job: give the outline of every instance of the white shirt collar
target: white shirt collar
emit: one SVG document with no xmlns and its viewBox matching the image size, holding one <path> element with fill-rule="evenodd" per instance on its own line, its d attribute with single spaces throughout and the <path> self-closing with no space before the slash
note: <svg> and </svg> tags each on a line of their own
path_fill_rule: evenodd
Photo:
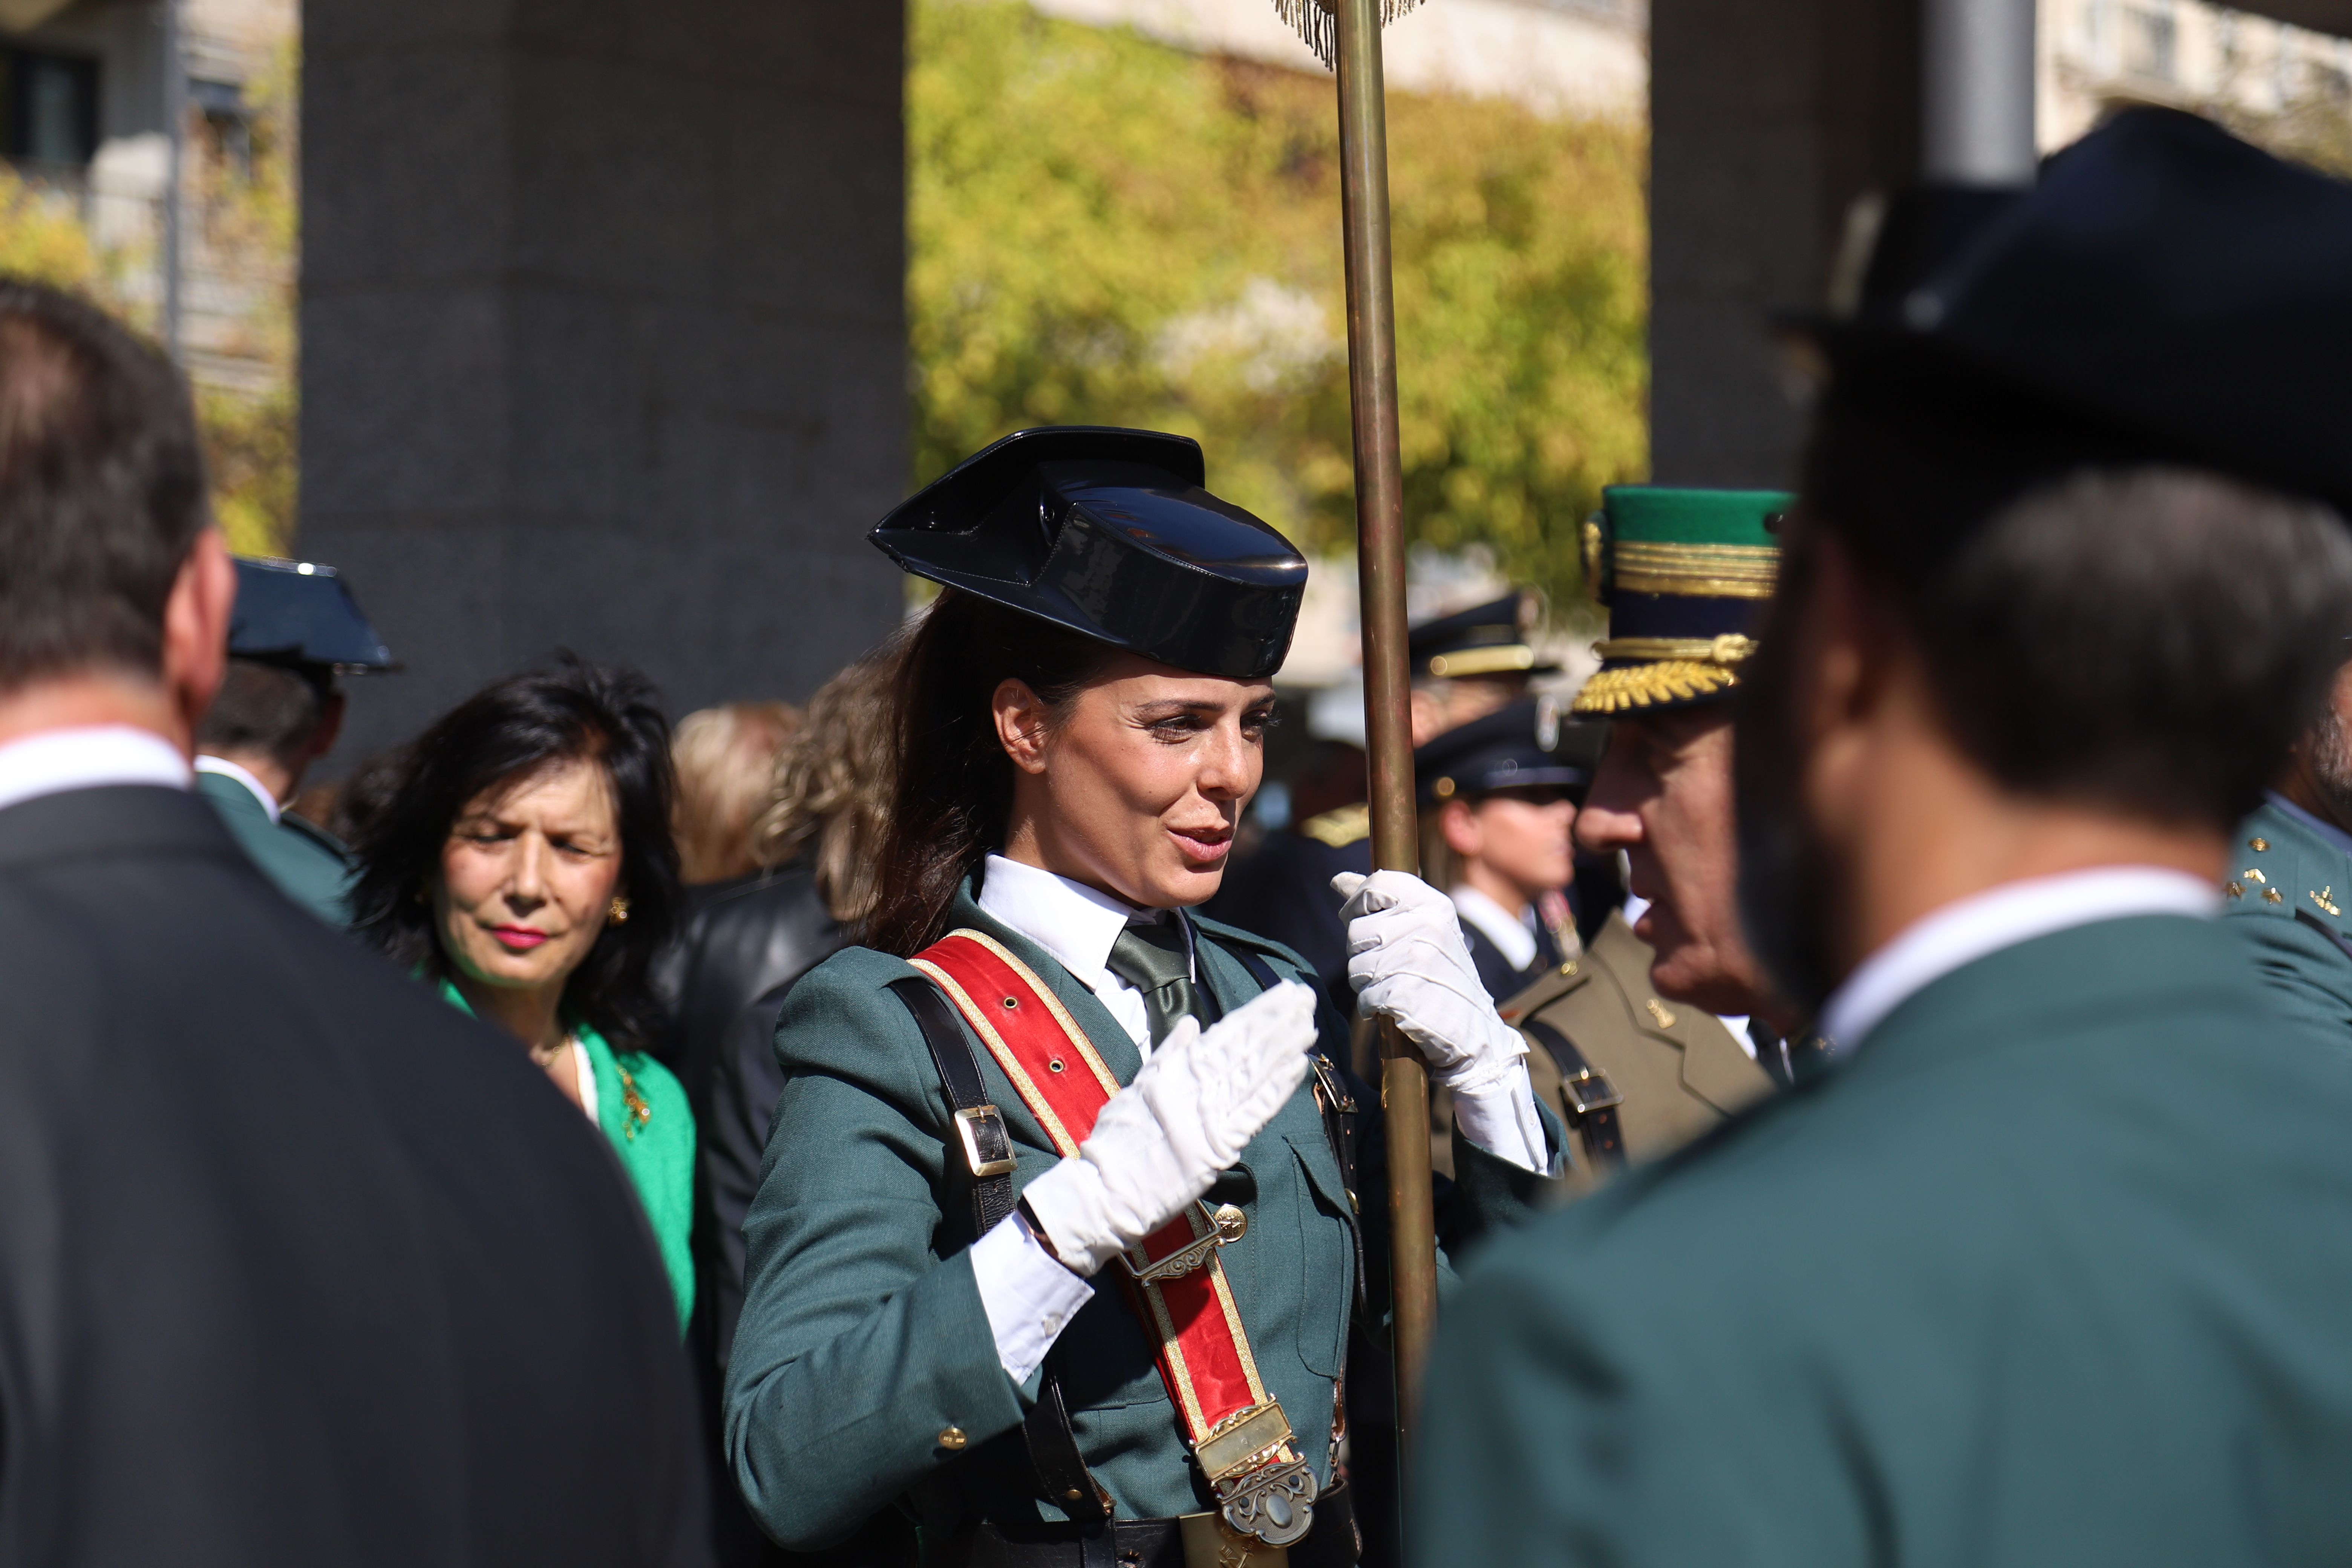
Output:
<svg viewBox="0 0 2352 1568">
<path fill-rule="evenodd" d="M 1118 984 L 1106 969 L 1110 952 L 1129 918 L 1138 911 L 1119 900 L 1076 881 L 992 854 L 987 858 L 978 904 L 983 912 L 1037 943 L 1092 990 L 1103 984 Z"/>
<path fill-rule="evenodd" d="M 274 826 L 278 822 L 281 812 L 280 805 L 256 776 L 240 765 L 226 758 L 200 753 L 194 762 L 196 773 L 210 773 L 229 779 L 244 786 L 262 806 Z"/>
<path fill-rule="evenodd" d="M 1449 895 L 1460 916 L 1488 939 L 1513 970 L 1524 971 L 1535 962 L 1538 940 L 1523 917 L 1515 917 L 1488 894 L 1466 885 L 1452 889 Z"/>
<path fill-rule="evenodd" d="M 1933 982 L 1993 952 L 2065 929 L 2132 915 L 2169 914 L 2210 918 L 2219 910 L 2219 893 L 2209 881 L 2175 868 L 2147 866 L 2108 866 L 2007 883 L 1946 905 L 1918 919 L 1864 961 L 1830 998 L 1818 1019 L 1819 1031 L 1841 1054 L 1856 1047 L 1896 1007 Z"/>
<path fill-rule="evenodd" d="M 2265 797 L 2268 804 L 2292 820 L 2300 824 L 2342 852 L 2352 856 L 2352 834 L 2325 820 L 2274 791 L 2265 791 Z"/>
<path fill-rule="evenodd" d="M 187 789 L 193 777 L 187 761 L 176 748 L 155 732 L 130 725 L 99 725 L 49 730 L 0 746 L 0 809 L 43 795 L 87 788 L 123 784 L 146 784 Z"/>
</svg>

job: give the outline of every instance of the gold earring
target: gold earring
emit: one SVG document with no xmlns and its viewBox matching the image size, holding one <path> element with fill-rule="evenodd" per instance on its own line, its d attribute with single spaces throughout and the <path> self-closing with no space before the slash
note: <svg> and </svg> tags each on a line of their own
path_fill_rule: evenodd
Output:
<svg viewBox="0 0 2352 1568">
<path fill-rule="evenodd" d="M 630 915 L 630 901 L 624 896 L 615 895 L 612 900 L 608 909 L 609 922 L 614 925 L 626 924 Z"/>
</svg>

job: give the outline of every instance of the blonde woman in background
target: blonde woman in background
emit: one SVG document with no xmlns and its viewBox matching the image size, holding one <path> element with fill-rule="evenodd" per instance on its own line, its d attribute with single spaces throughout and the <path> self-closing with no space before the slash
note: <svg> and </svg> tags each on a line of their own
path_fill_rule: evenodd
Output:
<svg viewBox="0 0 2352 1568">
<path fill-rule="evenodd" d="M 678 848 L 680 880 L 690 887 L 732 880 L 754 875 L 761 868 L 751 853 L 751 821 L 771 801 L 782 752 L 802 724 L 802 711 L 787 703 L 766 701 L 731 703 L 690 713 L 677 726 L 671 750 L 678 786 L 674 813 L 674 837 Z"/>
<path fill-rule="evenodd" d="M 782 1083 L 769 1039 L 788 985 L 846 942 L 846 927 L 863 916 L 874 900 L 872 854 L 886 816 L 894 776 L 884 702 L 898 659 L 895 639 L 845 669 L 814 696 L 792 737 L 761 774 L 733 845 L 712 841 L 707 853 L 739 855 L 745 874 L 694 889 L 685 931 L 670 959 L 678 1060 L 702 1128 L 700 1258 L 706 1365 L 723 1365 L 742 1290 L 741 1217 L 756 1187 L 772 1107 Z M 740 740 L 752 724 L 730 715 L 772 710 L 771 705 L 744 704 L 688 717 L 680 727 L 681 752 L 690 741 L 709 754 L 739 759 L 704 774 L 740 776 L 750 748 Z M 724 797 L 738 787 L 730 782 L 709 786 L 706 799 Z M 679 755 L 681 779 L 695 765 Z"/>
</svg>

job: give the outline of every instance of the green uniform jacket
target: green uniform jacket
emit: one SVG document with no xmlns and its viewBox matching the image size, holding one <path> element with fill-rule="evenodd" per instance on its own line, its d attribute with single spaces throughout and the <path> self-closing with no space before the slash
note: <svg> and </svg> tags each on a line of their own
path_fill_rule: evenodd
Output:
<svg viewBox="0 0 2352 1568">
<path fill-rule="evenodd" d="M 1528 1043 L 1531 1081 L 1540 1102 L 1559 1114 L 1570 1129 L 1570 1163 L 1560 1195 L 1579 1198 L 1613 1173 L 1596 1158 L 1591 1130 L 1566 1094 L 1562 1070 L 1539 1025 L 1558 1032 L 1623 1100 L 1614 1108 L 1626 1161 L 1638 1165 L 1661 1159 L 1773 1091 L 1773 1081 L 1716 1016 L 1696 1006 L 1662 1000 L 1652 987 L 1648 972 L 1654 954 L 1617 911 L 1611 914 L 1584 955 L 1558 966 L 1502 1005 L 1503 1016 L 1520 1026 Z"/>
<path fill-rule="evenodd" d="M 2151 915 L 2109 921 L 2031 940 L 1943 975 L 1900 1005 L 1851 1058 L 1663 1163 L 1633 1173 L 1480 1260 L 1441 1323 L 1420 1445 L 1414 1562 L 1452 1563 L 1987 1568 L 2013 1564 L 2236 1565 L 2342 1563 L 2352 1535 L 2352 1052 L 2274 1015 L 2239 950 L 2208 921 Z"/>
<path fill-rule="evenodd" d="M 696 1280 L 691 1245 L 696 1138 L 695 1122 L 681 1083 L 662 1063 L 644 1052 L 617 1053 L 593 1027 L 578 1023 L 573 1029 L 587 1053 L 596 1085 L 599 1127 L 629 1177 L 644 1208 L 677 1302 L 681 1332 L 694 1307 Z M 445 1000 L 471 1016 L 473 1011 L 455 986 L 445 981 L 440 989 Z M 628 1101 L 633 1088 L 646 1112 L 641 1118 Z"/>
<path fill-rule="evenodd" d="M 2246 946 L 2272 994 L 2272 1005 L 2352 1045 L 2352 919 L 2343 912 L 2352 906 L 2352 857 L 2288 813 L 2267 802 L 2241 825 L 2223 886 L 2225 927 Z"/>
<path fill-rule="evenodd" d="M 243 851 L 285 895 L 339 930 L 349 925 L 348 894 L 352 871 L 344 847 L 331 835 L 297 817 L 282 816 L 274 824 L 258 800 L 238 780 L 201 771 L 195 776 L 197 792 L 214 805 Z"/>
<path fill-rule="evenodd" d="M 856 946 L 837 953 L 794 985 L 779 1023 L 775 1046 L 785 1074 L 760 1189 L 746 1219 L 748 1290 L 728 1370 L 726 1446 L 751 1512 L 778 1541 L 800 1550 L 831 1543 L 906 1493 L 930 1531 L 982 1513 L 1003 1522 L 1064 1517 L 1036 1499 L 1016 1428 L 1037 1394 L 1038 1378 L 1016 1386 L 1002 1367 L 969 1259 L 969 1187 L 950 1175 L 950 1103 L 918 1026 L 887 984 L 919 973 L 892 955 Z M 1245 1149 L 1239 1167 L 1255 1185 L 1246 1236 L 1221 1253 L 1263 1378 L 1324 1480 L 1336 1382 L 1345 1361 L 1355 1280 L 1349 1197 L 1311 1092 L 1312 1078 Z M 1115 1279 L 1107 1274 L 1052 1352 L 1083 1456 L 1123 1518 L 1165 1518 L 1211 1507 L 1145 1336 Z M 985 931 L 1022 958 L 1065 1005 L 1123 1083 L 1141 1066 L 1134 1044 L 1092 993 L 1036 945 L 982 913 L 966 890 L 950 923 Z M 1286 978 L 1305 973 L 1286 948 L 1202 920 L 1201 977 L 1223 1007 L 1239 1006 L 1260 989 L 1228 947 L 1259 952 Z M 1455 1193 L 1489 1221 L 1522 1215 L 1538 1179 L 1465 1145 L 1455 1155 L 1466 1176 Z M 1056 1163 L 1050 1142 L 983 1048 L 982 1075 L 1016 1147 L 1018 1187 Z M 940 1446 L 950 1426 L 972 1445 L 960 1456 Z M 1344 1047 L 1344 1029 L 1327 1017 L 1325 1044 Z"/>
</svg>

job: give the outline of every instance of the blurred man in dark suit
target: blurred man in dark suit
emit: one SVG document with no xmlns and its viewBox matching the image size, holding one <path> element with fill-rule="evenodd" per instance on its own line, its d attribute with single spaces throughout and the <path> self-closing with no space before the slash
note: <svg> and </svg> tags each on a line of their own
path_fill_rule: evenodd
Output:
<svg viewBox="0 0 2352 1568">
<path fill-rule="evenodd" d="M 166 361 L 88 306 L 38 287 L 0 283 L 0 1070 L 12 1110 L 0 1173 L 0 1562 L 28 1564 L 689 1563 L 703 1561 L 705 1514 L 673 1303 L 619 1167 L 524 1056 L 280 898 L 190 786 L 193 732 L 222 676 L 235 580 L 219 532 L 209 525 L 188 395 Z"/>
</svg>

